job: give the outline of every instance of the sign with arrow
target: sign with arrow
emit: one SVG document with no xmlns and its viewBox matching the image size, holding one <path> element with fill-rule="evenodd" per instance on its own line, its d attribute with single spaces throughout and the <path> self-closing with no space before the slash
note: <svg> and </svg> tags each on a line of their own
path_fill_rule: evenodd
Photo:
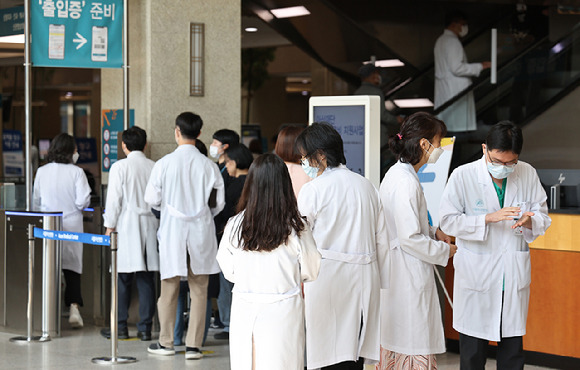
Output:
<svg viewBox="0 0 580 370">
<path fill-rule="evenodd" d="M 91 68 L 122 68 L 123 0 L 31 0 L 31 58 L 33 66 L 56 67 Z"/>
</svg>

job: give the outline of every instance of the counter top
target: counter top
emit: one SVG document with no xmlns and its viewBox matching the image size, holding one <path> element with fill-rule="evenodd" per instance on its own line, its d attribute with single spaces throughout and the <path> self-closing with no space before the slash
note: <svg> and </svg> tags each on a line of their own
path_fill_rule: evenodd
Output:
<svg viewBox="0 0 580 370">
<path fill-rule="evenodd" d="M 571 208 L 567 208 L 553 209 L 549 209 L 549 214 L 565 214 L 580 215 L 580 207 L 575 207 Z"/>
<path fill-rule="evenodd" d="M 580 218 L 578 214 L 572 214 L 550 213 L 550 217 L 552 221 L 551 225 L 543 236 L 539 236 L 534 242 L 530 243 L 529 247 L 533 249 L 538 249 L 558 251 L 576 252 L 580 252 L 580 243 L 578 243 L 578 235 L 577 230 L 580 230 Z"/>
</svg>

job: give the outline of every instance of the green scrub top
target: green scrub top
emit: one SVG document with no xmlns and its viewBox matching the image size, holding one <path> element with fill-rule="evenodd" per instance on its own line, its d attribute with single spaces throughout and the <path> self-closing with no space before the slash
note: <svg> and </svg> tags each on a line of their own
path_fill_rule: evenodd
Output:
<svg viewBox="0 0 580 370">
<path fill-rule="evenodd" d="M 506 188 L 507 178 L 502 179 L 502 184 L 500 188 L 492 179 L 492 181 L 500 204 L 500 208 L 504 208 L 505 190 Z M 503 281 L 502 291 L 505 291 L 505 276 L 504 274 Z"/>
<path fill-rule="evenodd" d="M 499 200 L 500 208 L 504 208 L 505 190 L 506 188 L 507 178 L 502 179 L 502 184 L 500 188 L 493 180 L 492 180 L 495 190 Z"/>
</svg>

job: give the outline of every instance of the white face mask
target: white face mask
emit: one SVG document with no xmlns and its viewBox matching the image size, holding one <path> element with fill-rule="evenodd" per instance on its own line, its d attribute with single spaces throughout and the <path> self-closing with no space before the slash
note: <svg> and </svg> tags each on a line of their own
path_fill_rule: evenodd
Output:
<svg viewBox="0 0 580 370">
<path fill-rule="evenodd" d="M 443 154 L 444 150 L 441 148 L 437 148 L 435 147 L 428 141 L 431 147 L 432 146 L 433 147 L 433 151 L 430 153 L 427 151 L 426 151 L 429 156 L 427 163 L 434 164 L 432 163 L 436 163 L 440 156 Z"/>
<path fill-rule="evenodd" d="M 461 30 L 459 34 L 459 37 L 465 37 L 468 33 L 469 29 L 468 31 L 468 25 L 462 25 Z"/>
<path fill-rule="evenodd" d="M 502 179 L 506 178 L 514 171 L 514 167 L 510 167 L 503 165 L 499 165 L 488 162 L 487 165 L 488 172 L 490 173 L 493 178 L 498 179 Z"/>
<path fill-rule="evenodd" d="M 80 155 L 79 154 L 78 152 L 75 152 L 72 157 L 72 160 L 74 164 L 76 164 L 78 160 Z"/>
<path fill-rule="evenodd" d="M 219 159 L 219 147 L 214 145 L 210 145 L 209 151 L 209 155 L 210 157 L 215 159 Z"/>
<path fill-rule="evenodd" d="M 313 179 L 317 177 L 318 175 L 319 169 L 316 167 L 314 167 L 310 166 L 308 159 L 304 158 L 306 159 L 301 160 L 301 164 L 302 168 L 307 175 L 311 178 Z"/>
</svg>

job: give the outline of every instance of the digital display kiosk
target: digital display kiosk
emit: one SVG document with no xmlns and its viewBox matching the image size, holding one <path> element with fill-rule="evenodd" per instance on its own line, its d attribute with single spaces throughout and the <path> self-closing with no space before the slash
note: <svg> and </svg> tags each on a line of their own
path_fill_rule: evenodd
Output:
<svg viewBox="0 0 580 370">
<path fill-rule="evenodd" d="M 376 96 L 325 96 L 323 97 L 311 97 L 309 103 L 309 122 L 326 122 L 332 125 L 342 137 L 347 168 L 367 178 L 378 188 L 380 184 L 380 98 Z"/>
</svg>

